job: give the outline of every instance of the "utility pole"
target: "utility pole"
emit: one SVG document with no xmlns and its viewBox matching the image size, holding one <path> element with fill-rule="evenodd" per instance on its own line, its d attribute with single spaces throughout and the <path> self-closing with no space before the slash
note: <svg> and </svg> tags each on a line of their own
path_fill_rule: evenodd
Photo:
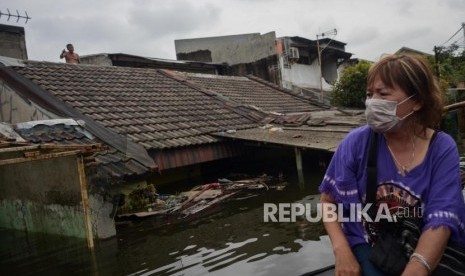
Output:
<svg viewBox="0 0 465 276">
<path fill-rule="evenodd" d="M 320 102 L 324 103 L 324 98 L 322 84 L 322 68 L 321 53 L 319 43 L 319 35 L 317 35 L 317 46 L 318 58 L 319 70 L 319 74 L 320 92 Z"/>
<path fill-rule="evenodd" d="M 319 74 L 320 84 L 320 102 L 324 103 L 324 96 L 323 89 L 322 84 L 323 86 L 322 65 L 322 59 L 321 54 L 326 47 L 328 46 L 331 41 L 321 50 L 320 51 L 319 36 L 324 37 L 327 35 L 337 35 L 337 30 L 335 29 L 333 29 L 320 34 L 317 34 L 317 48 L 318 56 L 319 70 L 320 76 Z"/>
</svg>

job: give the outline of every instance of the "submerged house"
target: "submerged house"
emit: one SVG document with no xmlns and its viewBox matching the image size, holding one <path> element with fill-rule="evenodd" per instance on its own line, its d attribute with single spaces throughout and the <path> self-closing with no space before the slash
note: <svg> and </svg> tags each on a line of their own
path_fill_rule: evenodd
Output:
<svg viewBox="0 0 465 276">
<path fill-rule="evenodd" d="M 98 200 L 95 210 L 99 210 L 105 205 L 107 219 L 114 211 L 106 203 L 113 203 L 113 194 L 118 194 L 125 190 L 131 190 L 131 185 L 143 185 L 173 181 L 198 167 L 203 163 L 239 155 L 242 149 L 231 142 L 225 142 L 209 133 L 225 130 L 255 127 L 263 116 L 263 112 L 229 102 L 214 93 L 188 85 L 161 70 L 99 66 L 73 65 L 42 62 L 24 61 L 2 58 L 4 66 L 0 66 L 0 80 L 1 84 L 0 99 L 1 108 L 0 113 L 1 121 L 14 125 L 18 132 L 31 143 L 42 144 L 83 144 L 99 141 L 110 148 L 103 153 L 97 153 L 93 156 L 96 174 L 88 174 L 90 197 Z M 96 231 L 96 237 L 107 237 L 114 232 L 114 224 L 105 221 L 113 227 L 113 231 L 106 231 L 101 235 Z M 110 195 L 104 200 L 99 192 L 103 188 Z M 74 122 L 78 121 L 82 128 L 74 124 L 64 123 L 69 121 L 65 118 L 72 118 Z M 1 181 L 2 185 L 7 185 L 6 181 Z"/>
<path fill-rule="evenodd" d="M 97 208 L 105 206 L 107 218 L 114 214 L 117 203 L 113 196 L 134 186 L 169 183 L 201 173 L 204 164 L 239 156 L 249 156 L 269 146 L 279 145 L 295 153 L 298 167 L 302 168 L 300 149 L 318 149 L 331 152 L 349 129 L 355 126 L 353 122 L 345 123 L 336 136 L 332 131 L 342 122 L 334 119 L 339 111 L 329 110 L 326 106 L 253 76 L 221 76 L 209 74 L 184 73 L 159 69 L 110 66 L 84 65 L 29 61 L 0 58 L 3 64 L 0 68 L 0 117 L 1 121 L 14 125 L 22 137 L 32 143 L 67 144 L 71 139 L 73 144 L 96 142 L 104 144 L 109 149 L 103 153 L 95 153 L 93 157 L 97 173 L 87 175 L 91 200 L 97 197 Z M 110 194 L 106 199 L 95 192 L 102 188 Z M 278 131 L 263 127 L 271 124 L 282 125 Z M 65 124 L 61 120 L 69 118 L 78 123 Z M 322 125 L 330 126 L 330 130 L 323 131 Z M 284 129 L 290 127 L 302 127 L 294 130 Z M 107 221 L 108 229 L 115 226 Z M 250 153 L 250 147 L 259 149 Z M 114 230 L 105 231 L 105 237 Z"/>
<path fill-rule="evenodd" d="M 259 147 L 254 153 L 273 145 L 279 145 L 296 154 L 296 161 L 301 157 L 300 149 L 318 149 L 331 152 L 350 128 L 356 126 L 358 122 L 342 122 L 342 118 L 335 118 L 339 112 L 283 89 L 273 84 L 252 76 L 237 77 L 175 72 L 166 70 L 109 66 L 81 65 L 28 61 L 18 61 L 4 58 L 0 73 L 1 88 L 0 92 L 1 120 L 14 125 L 17 132 L 31 143 L 51 143 L 61 145 L 71 144 L 102 143 L 109 149 L 93 155 L 97 173 L 88 175 L 89 191 L 98 191 L 102 186 L 109 196 L 103 200 L 98 193 L 90 194 L 90 199 L 97 198 L 97 209 L 106 205 L 106 217 L 114 213 L 113 195 L 134 185 L 160 184 L 202 173 L 202 164 L 209 162 L 250 154 L 250 147 Z M 284 128 L 276 132 L 261 127 L 268 124 L 280 125 Z M 106 237 L 111 232 L 112 221 L 108 222 L 102 237 Z M 325 130 L 324 125 L 330 128 Z"/>
<path fill-rule="evenodd" d="M 116 234 L 112 215 L 114 211 L 112 192 L 120 183 L 141 184 L 153 167 L 149 167 L 129 153 L 120 151 L 104 143 L 85 129 L 85 122 L 70 119 L 51 119 L 17 123 L 13 125 L 0 122 L 0 146 L 0 191 L 0 223 L 2 227 L 31 232 L 44 232 L 88 239 L 88 246 L 92 247 L 92 238 L 107 238 Z"/>
<path fill-rule="evenodd" d="M 86 168 L 90 164 L 86 160 L 93 154 L 101 150 L 100 145 L 91 141 L 85 144 L 62 146 L 64 145 L 44 144 L 36 145 L 26 141 L 8 124 L 0 123 L 0 225 L 5 228 L 13 229 L 31 232 L 44 232 L 87 239 L 89 248 L 93 247 L 94 230 L 97 238 L 102 233 L 101 229 L 93 229 L 92 224 L 90 202 L 88 198 Z M 29 127 L 23 125 L 18 128 Z M 94 224 L 98 228 L 99 224 Z"/>
<path fill-rule="evenodd" d="M 327 38 L 316 40 L 311 40 L 297 36 L 293 37 L 276 37 L 275 31 L 261 35 L 256 33 L 226 36 L 175 40 L 177 60 L 191 60 L 216 63 L 227 63 L 231 68 L 232 74 L 237 75 L 250 74 L 279 85 L 280 87 L 296 91 L 301 94 L 318 98 L 321 90 L 327 91 L 331 88 L 331 84 L 338 79 L 338 66 L 350 58 L 351 54 L 345 51 L 345 43 L 333 39 Z M 319 62 L 318 49 L 321 55 L 321 68 Z"/>
</svg>

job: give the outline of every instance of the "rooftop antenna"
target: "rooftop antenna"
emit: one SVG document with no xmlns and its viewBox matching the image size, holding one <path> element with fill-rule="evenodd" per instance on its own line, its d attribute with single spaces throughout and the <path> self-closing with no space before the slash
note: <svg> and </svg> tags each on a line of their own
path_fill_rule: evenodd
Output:
<svg viewBox="0 0 465 276">
<path fill-rule="evenodd" d="M 16 10 L 16 14 L 12 13 L 11 13 L 9 9 L 7 9 L 7 13 L 3 13 L 0 9 L 0 18 L 1 18 L 3 14 L 3 16 L 7 16 L 7 21 L 9 21 L 11 17 L 12 18 L 16 18 L 16 22 L 19 22 L 20 19 L 25 19 L 25 25 L 31 19 L 28 15 L 26 11 L 24 12 L 25 14 L 25 16 L 19 14 L 18 10 Z"/>
</svg>

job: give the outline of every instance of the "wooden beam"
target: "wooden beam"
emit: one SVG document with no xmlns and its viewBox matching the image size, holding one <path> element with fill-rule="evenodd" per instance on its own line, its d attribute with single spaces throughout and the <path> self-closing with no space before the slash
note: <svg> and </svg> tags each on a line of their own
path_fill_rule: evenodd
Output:
<svg viewBox="0 0 465 276">
<path fill-rule="evenodd" d="M 4 165 L 20 163 L 32 161 L 48 159 L 76 155 L 80 153 L 79 149 L 74 151 L 70 151 L 55 153 L 42 154 L 37 156 L 33 156 L 21 158 L 16 158 L 4 160 L 0 160 L 0 165 Z"/>
<path fill-rule="evenodd" d="M 93 234 L 92 229 L 92 224 L 90 214 L 89 202 L 88 197 L 87 188 L 87 184 L 84 166 L 84 163 L 82 155 L 81 155 L 77 157 L 77 165 L 79 176 L 80 187 L 81 189 L 82 203 L 84 211 L 86 231 L 87 242 L 89 250 L 94 248 Z"/>
<path fill-rule="evenodd" d="M 302 162 L 302 158 L 301 149 L 297 147 L 293 148 L 295 149 L 296 165 L 297 169 L 299 186 L 302 187 L 304 186 L 304 179 Z"/>
</svg>

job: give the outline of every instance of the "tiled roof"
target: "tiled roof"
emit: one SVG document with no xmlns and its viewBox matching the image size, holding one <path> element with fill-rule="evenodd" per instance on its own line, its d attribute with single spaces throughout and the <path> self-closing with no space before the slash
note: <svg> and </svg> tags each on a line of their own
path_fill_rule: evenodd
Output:
<svg viewBox="0 0 465 276">
<path fill-rule="evenodd" d="M 60 119 L 55 120 L 35 121 L 18 124 L 15 129 L 16 133 L 29 142 L 37 144 L 79 145 L 93 145 L 101 142 L 72 119 Z M 119 177 L 145 174 L 150 170 L 134 159 L 128 157 L 123 153 L 111 147 L 107 147 L 105 150 L 94 153 L 92 157 L 96 160 L 90 164 L 97 167 L 98 176 L 106 178 L 115 177 Z"/>
<path fill-rule="evenodd" d="M 215 137 L 208 134 L 227 129 L 242 129 L 258 126 L 254 121 L 228 108 L 218 100 L 212 100 L 212 96 L 202 92 L 164 74 L 158 70 L 150 69 L 81 65 L 74 65 L 39 62 L 27 62 L 25 67 L 15 67 L 14 70 L 58 98 L 105 127 L 117 133 L 124 135 L 131 140 L 142 145 L 147 149 L 161 149 L 210 143 L 220 141 Z"/>
<path fill-rule="evenodd" d="M 308 100 L 276 87 L 271 84 L 254 77 L 236 77 L 177 72 L 178 75 L 183 77 L 202 86 L 206 89 L 213 91 L 239 103 L 247 105 L 255 106 L 266 112 L 277 112 L 281 113 L 302 112 L 321 110 L 322 108 L 314 103 L 312 103 Z"/>
</svg>

